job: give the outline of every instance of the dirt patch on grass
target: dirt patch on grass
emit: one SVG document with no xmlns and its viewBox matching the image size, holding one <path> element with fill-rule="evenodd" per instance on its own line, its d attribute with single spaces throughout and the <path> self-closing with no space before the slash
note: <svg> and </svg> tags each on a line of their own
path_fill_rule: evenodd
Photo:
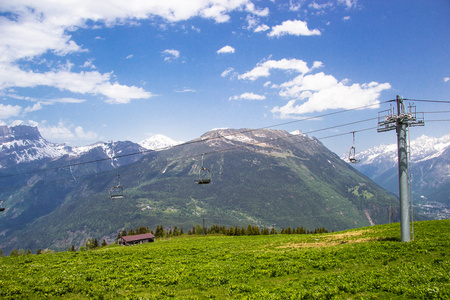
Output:
<svg viewBox="0 0 450 300">
<path fill-rule="evenodd" d="M 277 248 L 305 248 L 309 247 L 310 248 L 329 247 L 348 243 L 350 244 L 368 242 L 378 240 L 375 238 L 354 238 L 362 235 L 368 230 L 361 230 L 359 231 L 354 231 L 342 233 L 334 234 L 329 234 L 318 237 L 315 241 L 295 243 L 290 243 Z"/>
</svg>

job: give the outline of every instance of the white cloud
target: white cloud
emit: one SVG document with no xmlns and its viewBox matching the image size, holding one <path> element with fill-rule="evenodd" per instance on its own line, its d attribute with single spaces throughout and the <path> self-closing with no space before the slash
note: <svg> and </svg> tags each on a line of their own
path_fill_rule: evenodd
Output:
<svg viewBox="0 0 450 300">
<path fill-rule="evenodd" d="M 264 100 L 267 98 L 263 95 L 260 95 L 252 93 L 248 93 L 248 92 L 240 95 L 236 95 L 232 97 L 229 98 L 230 102 L 232 100 L 238 100 L 242 99 L 247 100 Z"/>
<path fill-rule="evenodd" d="M 179 58 L 180 54 L 181 53 L 177 50 L 171 49 L 167 49 L 161 52 L 164 56 L 164 61 L 169 61 L 169 62 L 178 58 Z"/>
<path fill-rule="evenodd" d="M 10 117 L 16 117 L 21 113 L 22 109 L 22 107 L 16 105 L 14 106 L 10 105 L 6 105 L 0 104 L 0 120 L 12 118 Z"/>
<path fill-rule="evenodd" d="M 186 88 L 182 89 L 184 90 L 177 90 L 174 92 L 179 93 L 185 93 L 190 92 L 194 93 L 197 91 L 192 89 Z"/>
<path fill-rule="evenodd" d="M 153 95 L 141 88 L 125 86 L 117 83 L 111 84 L 111 73 L 102 74 L 96 71 L 75 73 L 63 70 L 55 71 L 51 71 L 43 73 L 36 73 L 23 71 L 16 66 L 2 66 L 0 63 L 0 90 L 11 87 L 22 87 L 51 86 L 58 88 L 62 90 L 67 90 L 75 93 L 99 95 L 107 96 L 109 103 L 127 103 L 134 99 L 145 99 L 149 98 Z"/>
<path fill-rule="evenodd" d="M 147 92 L 142 88 L 134 86 L 129 86 L 121 85 L 116 82 L 113 84 L 109 83 L 111 82 L 107 82 L 98 86 L 95 90 L 99 93 L 108 97 L 107 103 L 116 104 L 124 104 L 128 103 L 133 99 L 144 99 L 149 98 L 153 95 L 151 93 Z"/>
<path fill-rule="evenodd" d="M 357 4 L 358 0 L 338 0 L 339 5 L 340 4 L 342 4 L 347 8 L 345 9 L 350 9 L 358 7 L 357 6 Z"/>
<path fill-rule="evenodd" d="M 257 16 L 267 16 L 270 11 L 266 8 L 256 8 L 254 4 L 248 0 L 231 0 L 149 1 L 134 0 L 124 1 L 93 1 L 89 0 L 63 1 L 57 5 L 51 0 L 22 0 L 18 1 L 0 1 L 0 10 L 5 13 L 0 17 L 0 90 L 11 87 L 34 87 L 39 85 L 48 86 L 83 94 L 101 94 L 107 96 L 110 103 L 125 103 L 137 98 L 149 98 L 152 94 L 140 88 L 130 87 L 109 82 L 111 73 L 102 74 L 97 72 L 71 73 L 70 68 L 41 72 L 37 71 L 30 66 L 36 58 L 44 54 L 63 56 L 74 53 L 88 51 L 72 39 L 71 33 L 81 28 L 90 28 L 109 27 L 126 24 L 136 24 L 141 20 L 157 17 L 173 22 L 183 21 L 195 17 L 211 19 L 219 23 L 229 21 L 229 14 L 234 11 L 244 11 Z M 86 61 L 82 67 L 94 69 L 93 61 Z M 179 54 L 168 54 L 165 59 L 169 61 L 177 58 Z M 20 63 L 27 60 L 26 71 Z M 125 91 L 130 91 L 130 96 L 125 96 Z M 73 79 L 74 86 L 68 83 Z M 105 39 L 100 36 L 94 39 Z"/>
<path fill-rule="evenodd" d="M 292 71 L 297 72 L 303 74 L 309 72 L 311 69 L 307 67 L 307 63 L 302 60 L 294 59 L 282 59 L 277 61 L 275 60 L 269 60 L 258 64 L 255 68 L 250 71 L 238 76 L 239 79 L 243 79 L 254 80 L 258 79 L 260 77 L 269 77 L 271 69 L 276 69 L 288 71 Z M 320 62 L 314 62 L 313 68 L 319 66 Z"/>
<path fill-rule="evenodd" d="M 235 52 L 235 48 L 232 47 L 228 45 L 227 45 L 223 47 L 216 52 L 219 54 L 229 53 L 233 53 Z"/>
<path fill-rule="evenodd" d="M 89 59 L 80 67 L 85 68 L 95 69 L 96 67 L 93 63 L 93 59 Z"/>
<path fill-rule="evenodd" d="M 327 8 L 331 8 L 335 5 L 332 4 L 334 3 L 328 2 L 322 4 L 319 4 L 315 2 L 312 3 L 307 6 L 312 9 L 320 10 L 329 9 Z"/>
<path fill-rule="evenodd" d="M 131 54 L 127 56 L 126 59 L 130 59 L 134 56 Z"/>
<path fill-rule="evenodd" d="M 85 131 L 81 126 L 77 126 L 73 124 L 66 124 L 60 120 L 56 126 L 48 125 L 46 121 L 39 122 L 31 121 L 27 122 L 32 126 L 38 127 L 40 132 L 44 138 L 53 142 L 60 142 L 93 141 L 98 138 L 98 134 L 94 132 L 90 131 Z"/>
<path fill-rule="evenodd" d="M 347 21 L 351 19 L 351 17 L 349 16 L 345 16 L 341 19 L 344 21 Z"/>
<path fill-rule="evenodd" d="M 266 31 L 270 29 L 270 27 L 264 24 L 257 26 L 254 31 L 255 32 L 262 32 Z"/>
<path fill-rule="evenodd" d="M 339 81 L 331 75 L 327 75 L 322 72 L 306 76 L 300 75 L 290 81 L 280 85 L 280 96 L 291 99 L 287 104 L 281 107 L 274 107 L 271 112 L 278 114 L 282 117 L 289 117 L 294 114 L 303 114 L 315 112 L 319 112 L 330 109 L 350 109 L 370 105 L 374 105 L 370 108 L 377 108 L 378 100 L 381 92 L 391 88 L 390 83 L 379 83 L 375 82 L 360 84 L 347 85 L 347 80 Z"/>
<path fill-rule="evenodd" d="M 35 111 L 41 110 L 43 107 L 42 103 L 37 103 L 32 106 L 26 107 L 24 110 L 25 113 L 29 113 Z"/>
<path fill-rule="evenodd" d="M 444 82 L 446 82 L 450 81 L 450 77 L 444 77 Z"/>
<path fill-rule="evenodd" d="M 307 23 L 303 21 L 299 20 L 287 20 L 289 21 L 285 21 L 280 25 L 273 26 L 271 32 L 268 33 L 268 36 L 273 37 L 280 37 L 285 35 L 306 36 L 316 35 L 320 35 L 321 33 L 318 29 L 314 29 L 312 30 L 308 29 Z"/>
<path fill-rule="evenodd" d="M 263 9 L 257 10 L 259 9 L 256 9 L 254 4 L 253 3 L 249 1 L 246 5 L 246 11 L 250 12 L 251 13 L 260 17 L 265 17 L 269 15 L 269 10 L 267 7 Z"/>
<path fill-rule="evenodd" d="M 234 73 L 234 68 L 230 67 L 231 68 L 228 68 L 224 71 L 221 73 L 221 77 L 225 77 L 229 76 L 233 77 L 233 75 L 235 72 Z"/>
<path fill-rule="evenodd" d="M 89 140 L 93 140 L 97 138 L 98 136 L 95 132 L 89 131 L 86 132 L 81 126 L 77 126 L 75 129 L 75 135 L 78 139 Z"/>
</svg>

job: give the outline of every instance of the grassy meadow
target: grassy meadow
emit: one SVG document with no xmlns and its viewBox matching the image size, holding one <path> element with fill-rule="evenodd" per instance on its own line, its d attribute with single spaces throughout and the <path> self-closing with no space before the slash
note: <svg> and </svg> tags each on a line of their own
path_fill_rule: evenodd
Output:
<svg viewBox="0 0 450 300">
<path fill-rule="evenodd" d="M 435 221 L 415 222 L 415 240 L 409 243 L 400 243 L 400 227 L 399 223 L 348 230 L 340 232 L 308 235 L 287 234 L 248 236 L 184 236 L 173 238 L 158 239 L 153 243 L 126 247 L 113 245 L 94 250 L 35 255 L 0 257 L 0 299 L 40 299 L 53 298 L 78 299 L 233 299 L 450 299 L 450 220 Z"/>
</svg>

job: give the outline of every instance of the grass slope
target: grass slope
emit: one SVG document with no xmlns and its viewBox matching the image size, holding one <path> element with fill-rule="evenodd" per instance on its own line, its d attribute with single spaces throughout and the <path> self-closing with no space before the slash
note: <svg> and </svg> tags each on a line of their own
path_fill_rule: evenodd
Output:
<svg viewBox="0 0 450 300">
<path fill-rule="evenodd" d="M 450 220 L 415 222 L 416 238 L 412 243 L 399 242 L 400 230 L 399 224 L 382 225 L 319 235 L 286 235 L 230 237 L 226 236 L 186 237 L 158 240 L 154 243 L 129 247 L 109 246 L 94 251 L 72 252 L 0 258 L 0 298 L 6 299 L 29 298 L 33 299 L 52 298 L 84 299 L 88 298 L 111 299 L 162 299 L 166 298 L 187 299 L 215 298 L 220 299 L 322 299 L 326 298 L 369 299 L 381 298 L 400 299 L 420 298 L 427 299 L 450 299 Z"/>
</svg>

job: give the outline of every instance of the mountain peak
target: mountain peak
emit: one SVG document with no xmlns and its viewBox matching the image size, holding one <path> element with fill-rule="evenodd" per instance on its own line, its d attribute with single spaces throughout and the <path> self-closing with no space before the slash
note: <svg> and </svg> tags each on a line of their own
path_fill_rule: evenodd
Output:
<svg viewBox="0 0 450 300">
<path fill-rule="evenodd" d="M 4 126 L 0 126 L 0 143 L 9 142 L 13 140 L 37 140 L 42 139 L 42 137 L 37 127 L 34 127 L 25 125 L 21 125 L 9 127 L 5 125 Z"/>
<path fill-rule="evenodd" d="M 165 148 L 170 147 L 183 143 L 184 142 L 178 141 L 176 141 L 168 137 L 161 134 L 157 134 L 138 143 L 140 146 L 148 150 L 160 150 Z"/>
</svg>

